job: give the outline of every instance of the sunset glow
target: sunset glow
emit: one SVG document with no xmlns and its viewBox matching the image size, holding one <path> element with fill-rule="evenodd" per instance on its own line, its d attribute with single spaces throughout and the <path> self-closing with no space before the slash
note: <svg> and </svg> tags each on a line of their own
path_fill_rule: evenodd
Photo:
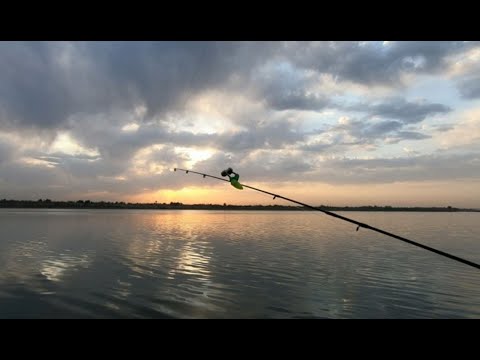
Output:
<svg viewBox="0 0 480 360">
<path fill-rule="evenodd" d="M 173 172 L 174 166 L 217 175 L 229 165 L 240 173 L 240 181 L 313 204 L 348 205 L 456 206 L 480 208 L 480 42 L 408 42 L 380 41 L 375 42 L 152 42 L 4 42 L 0 44 L 0 101 L 0 197 L 29 200 L 40 198 L 63 200 L 89 199 L 110 201 L 252 204 L 274 204 L 280 201 L 248 190 L 238 191 L 226 183 Z"/>
</svg>

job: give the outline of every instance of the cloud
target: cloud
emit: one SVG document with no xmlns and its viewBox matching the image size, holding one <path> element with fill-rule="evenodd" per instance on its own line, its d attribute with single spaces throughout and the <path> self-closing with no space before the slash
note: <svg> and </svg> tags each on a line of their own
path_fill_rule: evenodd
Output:
<svg viewBox="0 0 480 360">
<path fill-rule="evenodd" d="M 0 136 L 0 164 L 1 164 L 10 160 L 11 160 L 14 155 L 15 151 L 14 144 L 11 143 L 7 138 L 3 137 Z"/>
<path fill-rule="evenodd" d="M 292 122 L 286 119 L 279 119 L 274 121 L 260 122 L 256 127 L 250 127 L 243 131 L 236 132 L 232 134 L 226 134 L 218 136 L 218 140 L 211 146 L 220 146 L 221 149 L 227 149 L 231 151 L 242 151 L 268 148 L 273 149 L 278 149 L 303 140 L 306 135 L 302 132 L 297 130 Z"/>
<path fill-rule="evenodd" d="M 233 166 L 235 170 L 241 174 L 241 178 L 251 181 L 286 181 L 300 178 L 303 174 L 311 169 L 315 160 L 313 155 L 308 156 L 297 151 L 286 152 L 281 150 L 258 150 L 245 156 L 242 154 L 217 154 L 209 159 L 198 163 L 198 167 L 206 171 L 210 171 L 214 174 L 218 173 L 218 169 L 223 169 L 229 166 Z"/>
<path fill-rule="evenodd" d="M 145 106 L 145 117 L 149 118 L 182 108 L 193 95 L 206 90 L 226 86 L 247 90 L 262 98 L 274 109 L 320 110 L 329 104 L 328 95 L 309 92 L 322 74 L 329 74 L 338 79 L 366 84 L 379 83 L 395 84 L 402 72 L 431 72 L 441 69 L 445 56 L 453 52 L 470 48 L 473 44 L 458 42 L 393 42 L 387 46 L 371 43 L 364 45 L 348 42 L 334 43 L 222 42 L 5 42 L 0 45 L 0 118 L 2 123 L 20 126 L 33 126 L 51 129 L 65 124 L 69 117 L 76 114 L 94 114 Z"/>
<path fill-rule="evenodd" d="M 399 131 L 388 137 L 386 140 L 387 143 L 392 144 L 397 143 L 404 140 L 422 140 L 431 138 L 431 136 L 419 132 L 411 131 Z"/>
<path fill-rule="evenodd" d="M 325 97 L 321 97 L 314 95 L 306 95 L 303 91 L 295 91 L 286 92 L 278 94 L 270 93 L 266 95 L 266 99 L 268 103 L 273 109 L 278 110 L 304 110 L 319 111 L 328 106 L 329 102 Z"/>
<path fill-rule="evenodd" d="M 226 166 L 237 166 L 243 177 L 256 181 L 301 181 L 339 183 L 372 183 L 428 179 L 454 179 L 458 176 L 476 178 L 477 163 L 473 155 L 478 132 L 476 120 L 457 119 L 457 102 L 444 104 L 434 100 L 411 101 L 405 90 L 421 74 L 442 75 L 451 64 L 452 55 L 469 51 L 477 44 L 458 42 L 408 42 L 374 43 L 211 42 L 2 42 L 0 46 L 0 178 L 3 193 L 17 197 L 32 196 L 57 198 L 78 196 L 103 197 L 114 200 L 133 194 L 162 189 L 175 189 L 198 184 L 197 179 L 170 173 L 174 166 L 191 167 L 216 174 Z M 462 151 L 472 157 L 447 152 L 436 158 L 416 150 L 409 151 L 406 158 L 399 146 L 385 146 L 408 140 L 429 140 L 437 145 L 452 148 L 455 139 L 463 144 Z M 454 78 L 465 101 L 476 98 L 476 74 L 463 72 L 461 78 Z M 432 124 L 435 116 L 449 116 L 449 124 Z M 383 159 L 352 159 L 366 152 L 373 157 L 378 157 L 380 149 Z M 388 95 L 375 90 L 378 86 L 390 89 Z M 358 87 L 362 89 L 364 97 L 359 97 Z"/>
<path fill-rule="evenodd" d="M 369 126 L 366 132 L 369 134 L 374 136 L 391 132 L 392 131 L 396 130 L 402 127 L 403 124 L 397 121 L 382 121 L 380 122 L 372 124 L 374 125 Z"/>
<path fill-rule="evenodd" d="M 285 110 L 297 110 L 320 111 L 331 103 L 325 94 L 316 94 L 310 91 L 318 81 L 318 77 L 308 71 L 295 68 L 288 62 L 279 62 L 271 61 L 251 73 L 250 84 L 250 91 L 254 97 L 264 100 L 269 108 L 280 111 Z"/>
<path fill-rule="evenodd" d="M 454 125 L 452 124 L 441 124 L 443 125 L 439 125 L 433 126 L 433 129 L 438 132 L 444 132 L 452 130 L 454 127 Z"/>
<path fill-rule="evenodd" d="M 395 143 L 404 140 L 420 140 L 430 138 L 431 136 L 415 131 L 409 131 L 401 130 L 405 125 L 401 122 L 393 120 L 373 121 L 352 119 L 344 117 L 339 120 L 339 124 L 330 128 L 326 133 L 331 133 L 341 135 L 330 137 L 333 141 L 329 145 L 349 145 L 374 144 L 383 141 L 388 144 Z M 304 149 L 312 149 L 311 145 L 306 145 Z"/>
<path fill-rule="evenodd" d="M 396 97 L 387 99 L 377 104 L 372 105 L 368 104 L 358 104 L 347 107 L 346 109 L 349 110 L 365 112 L 372 116 L 376 116 L 389 119 L 396 119 L 406 124 L 418 123 L 424 120 L 428 117 L 438 114 L 446 114 L 453 110 L 449 107 L 442 104 L 423 102 L 409 102 L 404 99 Z"/>
<path fill-rule="evenodd" d="M 271 182 L 286 182 L 325 183 L 334 185 L 347 184 L 376 184 L 397 182 L 458 180 L 463 179 L 480 179 L 480 155 L 476 153 L 461 153 L 453 154 L 445 153 L 413 156 L 416 152 L 412 149 L 406 156 L 391 158 L 358 159 L 339 156 L 320 158 L 314 154 L 295 152 L 279 154 L 265 151 L 258 151 L 243 159 L 219 155 L 198 164 L 202 168 L 215 173 L 227 166 L 235 164 L 234 168 L 240 172 L 242 178 L 252 182 L 256 181 Z"/>
<path fill-rule="evenodd" d="M 400 42 L 390 42 L 387 46 L 380 43 L 337 42 L 303 43 L 288 44 L 286 48 L 290 58 L 295 65 L 301 68 L 311 69 L 321 73 L 331 74 L 340 81 L 349 81 L 365 85 L 373 85 L 402 86 L 402 75 L 409 74 L 436 73 L 442 70 L 446 63 L 447 56 L 453 53 L 467 49 L 476 45 L 471 43 L 459 42 L 412 42 L 402 41 Z"/>
<path fill-rule="evenodd" d="M 53 42 L 5 42 L 0 45 L 0 113 L 2 122 L 22 126 L 52 128 L 63 125 L 70 116 L 77 114 L 94 114 L 113 110 L 127 110 L 141 105 L 146 107 L 146 117 L 152 117 L 183 106 L 192 94 L 221 84 L 236 72 L 246 72 L 276 48 L 276 43 L 187 42 L 81 42 L 75 43 Z"/>
<path fill-rule="evenodd" d="M 455 116 L 455 124 L 448 124 L 448 128 L 443 131 L 437 132 L 434 134 L 433 139 L 439 144 L 442 149 L 459 149 L 461 148 L 467 151 L 476 151 L 480 152 L 480 108 L 473 108 L 473 109 L 460 112 Z"/>
<path fill-rule="evenodd" d="M 387 159 L 338 159 L 326 163 L 325 168 L 332 172 L 337 172 L 336 180 L 340 183 L 383 183 L 409 181 L 450 180 L 466 179 L 465 178 L 480 179 L 480 158 L 478 154 L 472 153 L 468 154 L 456 154 L 426 155 L 411 157 L 403 157 Z M 329 177 L 324 177 L 325 181 Z"/>
<path fill-rule="evenodd" d="M 458 86 L 461 96 L 466 99 L 476 99 L 480 98 L 480 76 L 473 76 L 468 78 L 467 78 L 459 82 Z"/>
</svg>

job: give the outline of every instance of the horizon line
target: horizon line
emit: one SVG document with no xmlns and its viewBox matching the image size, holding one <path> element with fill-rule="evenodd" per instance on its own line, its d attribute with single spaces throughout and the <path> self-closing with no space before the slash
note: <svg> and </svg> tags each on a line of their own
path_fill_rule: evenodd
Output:
<svg viewBox="0 0 480 360">
<path fill-rule="evenodd" d="M 301 205 L 275 204 L 270 204 L 266 205 L 260 204 L 250 204 L 204 203 L 185 203 L 173 201 L 169 202 L 170 203 L 157 201 L 153 202 L 137 202 L 119 201 L 91 200 L 87 199 L 69 200 L 53 200 L 48 198 L 35 200 L 24 200 L 10 199 L 2 198 L 0 203 L 9 202 L 41 203 L 45 203 L 92 204 L 132 205 L 157 206 L 206 206 L 225 207 L 229 206 L 244 207 L 284 207 L 301 208 L 305 207 Z M 480 208 L 473 207 L 467 208 L 451 206 L 452 205 L 436 206 L 414 206 L 410 205 L 406 206 L 388 205 L 328 205 L 322 204 L 313 206 L 323 208 L 375 208 L 410 209 L 414 208 L 419 209 L 427 208 L 432 209 L 445 209 L 480 210 Z"/>
</svg>

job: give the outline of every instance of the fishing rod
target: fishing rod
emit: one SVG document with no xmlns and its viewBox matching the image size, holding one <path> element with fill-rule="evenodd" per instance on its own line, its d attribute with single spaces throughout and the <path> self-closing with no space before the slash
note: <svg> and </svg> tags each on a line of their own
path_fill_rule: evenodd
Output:
<svg viewBox="0 0 480 360">
<path fill-rule="evenodd" d="M 222 171 L 221 174 L 224 178 L 228 176 L 228 180 L 226 179 L 203 173 L 178 168 L 174 168 L 174 171 L 183 171 L 187 174 L 192 173 L 200 175 L 204 178 L 208 177 L 223 181 L 230 182 L 231 185 L 238 189 L 248 188 L 254 190 L 273 196 L 273 199 L 280 198 L 303 206 L 310 209 L 323 212 L 328 215 L 351 223 L 357 225 L 356 232 L 361 228 L 363 228 L 371 230 L 405 242 L 457 261 L 475 268 L 480 269 L 480 265 L 471 261 L 459 257 L 411 240 L 405 238 L 383 230 L 340 215 L 329 211 L 306 204 L 286 197 L 263 190 L 250 186 L 244 184 L 240 184 L 239 179 L 239 174 L 234 172 L 232 167 Z"/>
</svg>

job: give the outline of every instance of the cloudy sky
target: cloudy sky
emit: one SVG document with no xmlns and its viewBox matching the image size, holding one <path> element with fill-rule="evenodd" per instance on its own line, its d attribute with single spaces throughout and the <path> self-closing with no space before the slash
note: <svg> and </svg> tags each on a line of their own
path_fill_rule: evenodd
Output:
<svg viewBox="0 0 480 360">
<path fill-rule="evenodd" d="M 0 198 L 73 200 L 82 199 L 118 201 L 253 204 L 284 203 L 249 190 L 238 191 L 226 183 L 171 171 L 176 166 L 217 175 L 229 165 L 240 173 L 242 182 L 316 205 L 404 205 L 480 207 L 480 42 L 368 42 L 0 42 Z"/>
</svg>

